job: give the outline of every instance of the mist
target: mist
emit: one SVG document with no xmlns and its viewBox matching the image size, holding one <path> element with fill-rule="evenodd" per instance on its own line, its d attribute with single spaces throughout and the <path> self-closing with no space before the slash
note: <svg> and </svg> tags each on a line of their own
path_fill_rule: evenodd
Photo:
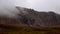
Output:
<svg viewBox="0 0 60 34">
<path fill-rule="evenodd" d="M 48 12 L 49 11 L 53 11 L 60 14 L 60 0 L 0 0 L 0 15 L 7 15 L 13 17 L 11 16 L 16 16 L 18 12 L 19 14 L 19 12 L 16 8 L 16 6 L 24 7 L 33 9 L 39 11 L 39 12 L 42 11 Z"/>
<path fill-rule="evenodd" d="M 19 13 L 17 9 L 15 8 L 15 4 L 13 0 L 0 0 L 0 16 L 4 16 L 13 17 L 14 15 L 14 18 L 17 14 L 18 13 Z"/>
<path fill-rule="evenodd" d="M 15 0 L 16 3 L 15 4 L 19 6 L 30 8 L 31 8 L 38 11 L 44 11 L 48 12 L 49 11 L 53 11 L 60 14 L 60 0 Z"/>
</svg>

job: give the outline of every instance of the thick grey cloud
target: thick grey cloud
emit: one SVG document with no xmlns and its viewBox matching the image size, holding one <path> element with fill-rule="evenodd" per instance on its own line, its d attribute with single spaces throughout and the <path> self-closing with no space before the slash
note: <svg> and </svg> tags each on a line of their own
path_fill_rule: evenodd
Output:
<svg viewBox="0 0 60 34">
<path fill-rule="evenodd" d="M 60 13 L 60 0 L 14 0 L 16 1 L 16 5 L 18 5 L 24 7 L 32 8 L 38 11 L 54 11 L 58 13 Z"/>
<path fill-rule="evenodd" d="M 11 17 L 17 15 L 15 14 L 19 12 L 18 11 L 15 7 L 15 3 L 14 0 L 0 0 L 0 17 L 1 15 L 4 16 L 4 15 L 7 16 L 7 15 Z"/>
<path fill-rule="evenodd" d="M 13 15 L 17 12 L 17 13 L 19 12 L 15 9 L 17 8 L 14 8 L 14 6 L 18 6 L 30 8 L 34 9 L 38 11 L 53 11 L 60 14 L 60 0 L 0 0 L 0 14 L 8 14 L 6 15 L 10 14 L 8 15 Z"/>
</svg>

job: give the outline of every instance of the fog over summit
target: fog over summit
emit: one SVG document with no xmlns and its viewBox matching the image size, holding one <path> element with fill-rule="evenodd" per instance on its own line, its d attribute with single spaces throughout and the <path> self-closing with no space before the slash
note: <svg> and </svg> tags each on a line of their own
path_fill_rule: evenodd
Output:
<svg viewBox="0 0 60 34">
<path fill-rule="evenodd" d="M 34 9 L 40 12 L 43 11 L 47 12 L 52 11 L 53 11 L 60 14 L 60 0 L 15 0 L 15 4 L 19 6 L 30 8 Z"/>
<path fill-rule="evenodd" d="M 19 13 L 17 9 L 16 10 L 15 5 L 13 1 L 14 0 L 0 0 L 0 16 L 5 16 L 3 15 L 7 16 L 7 15 L 11 17 L 16 15 L 16 13 Z"/>
<path fill-rule="evenodd" d="M 60 14 L 60 9 L 59 11 L 60 7 L 59 8 L 60 5 L 59 0 L 45 0 L 47 1 L 43 0 L 0 0 L 0 15 L 6 15 L 11 16 L 11 17 L 16 15 L 16 14 L 20 12 L 18 11 L 20 10 L 16 9 L 16 5 L 17 6 L 28 8 L 31 8 L 40 12 L 42 11 L 47 12 L 52 11 Z M 25 14 L 25 11 L 24 12 Z"/>
</svg>

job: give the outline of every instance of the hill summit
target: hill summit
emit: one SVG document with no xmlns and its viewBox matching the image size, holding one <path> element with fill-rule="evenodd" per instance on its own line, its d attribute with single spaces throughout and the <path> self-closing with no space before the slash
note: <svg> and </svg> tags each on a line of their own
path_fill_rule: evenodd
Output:
<svg viewBox="0 0 60 34">
<path fill-rule="evenodd" d="M 20 12 L 16 14 L 18 15 L 17 16 L 13 18 L 8 17 L 4 16 L 0 16 L 0 24 L 10 24 L 14 25 L 25 26 L 38 27 L 49 27 L 56 26 L 60 26 L 60 15 L 56 13 L 52 12 L 54 11 L 44 12 L 40 12 L 33 10 L 35 9 L 30 9 L 17 6 L 16 5 L 16 9 Z"/>
</svg>

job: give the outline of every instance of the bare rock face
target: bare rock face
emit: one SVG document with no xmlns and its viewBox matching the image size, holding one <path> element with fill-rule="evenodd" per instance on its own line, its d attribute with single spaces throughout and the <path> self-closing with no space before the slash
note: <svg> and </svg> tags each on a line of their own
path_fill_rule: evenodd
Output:
<svg viewBox="0 0 60 34">
<path fill-rule="evenodd" d="M 43 27 L 47 26 L 50 27 L 55 26 L 59 26 L 60 24 L 60 15 L 56 13 L 52 12 L 54 11 L 44 12 L 38 12 L 32 9 L 23 8 L 26 13 L 23 12 L 23 10 L 22 10 L 22 14 L 19 15 L 23 15 L 21 17 L 22 22 L 21 20 L 21 23 L 26 24 L 30 26 L 34 26 Z"/>
<path fill-rule="evenodd" d="M 0 24 L 18 24 L 23 25 L 26 26 L 24 25 L 35 27 L 44 27 L 48 26 L 49 27 L 56 26 L 60 26 L 60 15 L 53 12 L 52 11 L 48 12 L 38 12 L 32 9 L 24 8 L 20 7 L 16 7 L 16 10 L 17 8 L 20 13 L 18 14 L 17 15 L 15 18 L 5 17 L 1 17 L 0 15 Z"/>
</svg>

